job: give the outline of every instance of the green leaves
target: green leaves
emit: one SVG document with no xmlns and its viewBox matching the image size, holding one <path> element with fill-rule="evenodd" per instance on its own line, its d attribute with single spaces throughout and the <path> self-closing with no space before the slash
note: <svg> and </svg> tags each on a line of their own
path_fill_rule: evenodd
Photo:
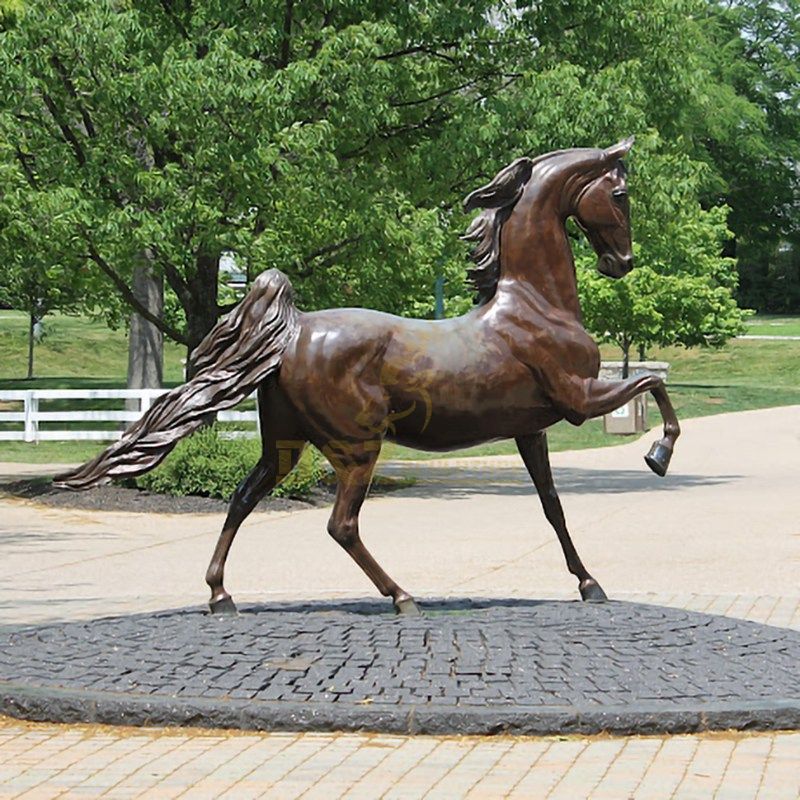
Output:
<svg viewBox="0 0 800 800">
<path fill-rule="evenodd" d="M 88 255 L 92 248 L 123 283 L 144 249 L 153 253 L 155 270 L 165 273 L 168 307 L 182 307 L 190 346 L 212 323 L 217 310 L 217 281 L 207 265 L 228 251 L 251 277 L 269 266 L 287 271 L 304 306 L 365 305 L 400 313 L 432 315 L 434 278 L 445 275 L 448 314 L 468 307 L 463 246 L 456 239 L 468 220 L 460 213 L 460 198 L 514 158 L 563 147 L 606 145 L 634 132 L 639 136 L 633 157 L 634 230 L 642 263 L 655 275 L 711 276 L 711 288 L 735 288 L 730 262 L 718 256 L 727 233 L 723 200 L 732 200 L 731 224 L 739 219 L 733 184 L 752 177 L 752 170 L 729 169 L 739 130 L 745 130 L 748 152 L 765 162 L 760 107 L 772 109 L 769 91 L 759 89 L 750 62 L 769 65 L 770 86 L 794 81 L 791 64 L 767 48 L 746 56 L 737 24 L 760 30 L 778 23 L 774 14 L 751 7 L 745 16 L 731 16 L 702 0 L 568 0 L 515 7 L 463 0 L 426 0 L 418 4 L 348 1 L 307 5 L 270 0 L 243 3 L 203 0 L 191 4 L 70 0 L 59 5 L 33 0 L 0 37 L 0 250 L 62 264 L 87 301 L 120 316 L 112 285 Z M 642 273 L 631 286 L 655 292 Z M 724 142 L 710 159 L 705 141 Z M 643 299 L 637 319 L 650 315 Z"/>
<path fill-rule="evenodd" d="M 738 308 L 734 296 L 737 280 L 735 261 L 721 256 L 723 244 L 730 234 L 726 224 L 728 209 L 721 207 L 703 210 L 698 198 L 707 166 L 675 151 L 652 133 L 637 141 L 631 179 L 632 208 L 636 268 L 621 280 L 608 280 L 595 271 L 593 254 L 584 253 L 579 259 L 579 285 L 585 325 L 603 340 L 616 343 L 626 354 L 632 346 L 645 350 L 655 345 L 718 346 L 743 331 L 744 312 Z"/>
</svg>

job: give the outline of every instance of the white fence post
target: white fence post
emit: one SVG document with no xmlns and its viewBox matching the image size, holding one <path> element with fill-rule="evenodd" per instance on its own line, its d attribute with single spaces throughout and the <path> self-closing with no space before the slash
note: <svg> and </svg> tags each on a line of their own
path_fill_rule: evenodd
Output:
<svg viewBox="0 0 800 800">
<path fill-rule="evenodd" d="M 29 442 L 35 442 L 38 438 L 38 398 L 35 394 L 35 390 L 29 390 L 25 392 L 24 403 L 24 441 Z"/>
</svg>

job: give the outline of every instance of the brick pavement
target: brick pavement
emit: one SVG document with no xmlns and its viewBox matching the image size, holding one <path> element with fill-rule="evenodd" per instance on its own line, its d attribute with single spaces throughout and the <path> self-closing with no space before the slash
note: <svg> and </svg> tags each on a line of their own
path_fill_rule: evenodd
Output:
<svg viewBox="0 0 800 800">
<path fill-rule="evenodd" d="M 752 734 L 726 733 L 664 737 L 407 737 L 386 735 L 214 732 L 191 729 L 140 729 L 24 723 L 0 717 L 0 796 L 1 800 L 98 797 L 202 800 L 262 798 L 352 798 L 356 800 L 465 797 L 471 800 L 570 798 L 657 800 L 751 800 L 798 800 L 800 796 L 800 733 Z M 627 599 L 684 607 L 699 612 L 731 614 L 754 621 L 800 629 L 800 597 L 631 593 Z"/>
<path fill-rule="evenodd" d="M 0 707 L 23 718 L 159 724 L 183 724 L 299 731 L 364 730 L 399 733 L 589 733 L 689 732 L 733 727 L 762 730 L 800 726 L 800 632 L 726 617 L 645 604 L 504 600 L 427 602 L 423 617 L 396 617 L 380 601 L 300 602 L 243 608 L 239 616 L 210 616 L 201 608 L 27 627 L 0 633 Z"/>
<path fill-rule="evenodd" d="M 265 798 L 348 798 L 412 800 L 416 798 L 509 798 L 618 800 L 622 798 L 699 800 L 796 799 L 800 794 L 800 733 L 613 738 L 489 738 L 401 737 L 384 735 L 209 732 L 199 730 L 107 728 L 99 726 L 60 726 L 0 720 L 0 798 L 40 799 L 97 797 L 205 800 Z"/>
</svg>

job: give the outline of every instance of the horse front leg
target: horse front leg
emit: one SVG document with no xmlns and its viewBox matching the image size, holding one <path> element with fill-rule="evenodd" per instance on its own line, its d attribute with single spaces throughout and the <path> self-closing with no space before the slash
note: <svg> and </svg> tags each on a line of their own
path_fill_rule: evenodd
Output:
<svg viewBox="0 0 800 800">
<path fill-rule="evenodd" d="M 676 414 L 662 380 L 657 377 L 658 383 L 650 390 L 658 405 L 664 424 L 664 437 L 652 445 L 650 450 L 645 457 L 645 461 L 655 473 L 662 477 L 666 474 L 672 454 L 675 442 L 680 434 L 680 428 Z"/>
<path fill-rule="evenodd" d="M 581 378 L 559 370 L 545 375 L 548 391 L 554 403 L 562 412 L 569 422 L 580 425 L 587 419 L 610 413 L 643 392 L 650 391 L 656 401 L 663 419 L 663 437 L 653 444 L 645 458 L 646 463 L 658 475 L 662 477 L 666 474 L 676 441 L 680 434 L 680 426 L 662 379 L 656 375 L 649 373 L 618 381 L 605 381 L 593 378 Z"/>
<path fill-rule="evenodd" d="M 598 583 L 586 569 L 577 553 L 568 531 L 562 507 L 553 480 L 548 451 L 546 433 L 541 432 L 528 436 L 518 437 L 516 441 L 520 454 L 532 479 L 538 494 L 546 517 L 555 531 L 560 543 L 569 571 L 578 578 L 581 598 L 586 601 L 603 601 L 607 599 L 606 594 Z"/>
</svg>

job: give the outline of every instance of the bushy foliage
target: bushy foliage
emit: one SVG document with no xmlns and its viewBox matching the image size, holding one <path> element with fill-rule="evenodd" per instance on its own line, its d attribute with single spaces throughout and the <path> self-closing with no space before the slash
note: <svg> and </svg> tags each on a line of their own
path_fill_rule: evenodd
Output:
<svg viewBox="0 0 800 800">
<path fill-rule="evenodd" d="M 654 345 L 719 346 L 744 330 L 743 321 L 746 313 L 738 307 L 734 296 L 737 280 L 735 260 L 722 256 L 723 244 L 730 235 L 726 222 L 728 209 L 724 207 L 702 208 L 696 198 L 708 170 L 705 165 L 679 153 L 665 153 L 655 133 L 640 137 L 630 161 L 633 167 L 629 180 L 631 187 L 635 269 L 622 280 L 609 279 L 596 272 L 596 255 L 586 246 L 579 246 L 577 258 L 581 304 L 585 324 L 600 340 L 618 344 L 626 361 L 632 348 L 643 354 Z"/>
<path fill-rule="evenodd" d="M 155 492 L 176 495 L 195 495 L 229 499 L 241 481 L 257 462 L 261 454 L 260 440 L 247 438 L 225 438 L 217 426 L 212 426 L 200 430 L 188 438 L 181 441 L 163 463 L 154 470 L 136 479 L 137 487 Z M 272 493 L 277 496 L 292 497 L 305 495 L 321 481 L 325 473 L 323 458 L 314 448 L 308 448 L 297 466 L 279 485 Z"/>
<path fill-rule="evenodd" d="M 291 276 L 301 307 L 362 305 L 403 314 L 431 316 L 436 275 L 447 278 L 447 315 L 464 311 L 472 300 L 464 285 L 464 248 L 456 238 L 466 225 L 459 200 L 514 158 L 572 146 L 606 146 L 630 134 L 656 136 L 645 157 L 675 158 L 675 169 L 659 173 L 672 187 L 640 180 L 633 198 L 641 207 L 636 230 L 645 232 L 641 263 L 661 274 L 657 230 L 685 264 L 694 250 L 718 274 L 719 219 L 700 215 L 682 226 L 684 210 L 731 207 L 729 224 L 741 252 L 753 254 L 762 235 L 770 253 L 795 230 L 798 150 L 797 0 L 722 4 L 707 0 L 556 0 L 517 4 L 475 0 L 427 0 L 421 3 L 353 2 L 288 3 L 283 0 L 186 3 L 28 0 L 16 24 L 0 33 L 0 247 L 5 262 L 30 270 L 30 255 L 63 268 L 89 301 L 120 316 L 111 294 L 130 302 L 130 267 L 146 251 L 168 288 L 167 308 L 181 307 L 161 324 L 166 335 L 193 348 L 221 311 L 216 278 L 220 253 L 231 252 L 250 276 L 274 266 Z M 694 164 L 710 166 L 697 182 Z M 638 143 L 631 160 L 646 163 Z"/>
</svg>

